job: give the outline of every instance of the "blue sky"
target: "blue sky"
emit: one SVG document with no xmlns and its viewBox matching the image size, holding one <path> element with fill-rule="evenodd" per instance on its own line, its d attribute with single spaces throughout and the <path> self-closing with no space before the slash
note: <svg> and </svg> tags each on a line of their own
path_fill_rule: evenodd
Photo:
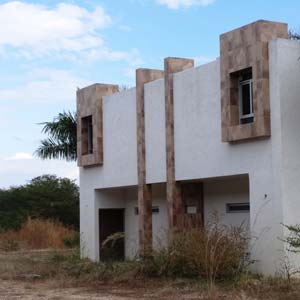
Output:
<svg viewBox="0 0 300 300">
<path fill-rule="evenodd" d="M 43 174 L 52 173 L 73 178 L 78 178 L 78 171 L 75 163 L 67 163 L 63 161 L 41 161 L 32 155 L 42 137 L 41 128 L 37 123 L 50 120 L 62 110 L 75 110 L 75 89 L 95 82 L 114 83 L 130 86 L 134 85 L 134 70 L 139 67 L 162 68 L 164 56 L 193 57 L 198 65 L 215 59 L 219 54 L 219 34 L 259 19 L 287 22 L 290 29 L 300 30 L 300 1 L 254 0 L 250 1 L 210 0 L 127 0 L 77 1 L 0 1 L 0 130 L 1 136 L 0 159 L 0 188 L 24 183 L 34 177 Z"/>
</svg>

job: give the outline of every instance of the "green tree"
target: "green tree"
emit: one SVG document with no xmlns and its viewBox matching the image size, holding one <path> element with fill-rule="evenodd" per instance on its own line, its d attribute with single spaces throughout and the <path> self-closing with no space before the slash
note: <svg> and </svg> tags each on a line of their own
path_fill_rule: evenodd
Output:
<svg viewBox="0 0 300 300">
<path fill-rule="evenodd" d="M 53 219 L 58 220 L 64 224 L 75 228 L 79 228 L 79 193 L 78 186 L 71 180 L 67 178 L 59 178 L 54 175 L 44 175 L 35 178 L 25 185 L 4 190 L 0 190 L 0 228 L 5 229 L 18 229 L 27 218 L 28 217 L 46 219 Z"/>
<path fill-rule="evenodd" d="M 43 159 L 65 159 L 68 161 L 73 161 L 77 159 L 77 118 L 76 113 L 64 112 L 57 115 L 52 122 L 45 122 L 40 124 L 44 126 L 43 127 L 42 132 L 48 135 L 48 138 L 42 140 L 40 146 L 35 152 L 37 156 Z"/>
<path fill-rule="evenodd" d="M 292 30 L 289 30 L 289 39 L 294 40 L 298 40 L 299 42 L 300 38 L 300 33 L 296 31 Z"/>
<path fill-rule="evenodd" d="M 289 234 L 285 239 L 284 241 L 288 244 L 289 248 L 287 249 L 291 252 L 298 253 L 300 253 L 300 224 L 297 224 L 293 225 L 282 225 L 289 230 Z"/>
</svg>

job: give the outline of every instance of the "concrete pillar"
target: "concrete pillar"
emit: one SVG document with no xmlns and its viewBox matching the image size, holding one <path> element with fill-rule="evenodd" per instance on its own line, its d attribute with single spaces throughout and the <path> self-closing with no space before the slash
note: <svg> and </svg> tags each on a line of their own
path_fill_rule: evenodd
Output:
<svg viewBox="0 0 300 300">
<path fill-rule="evenodd" d="M 151 185 L 146 183 L 146 178 L 145 135 L 145 126 L 144 93 L 144 84 L 163 77 L 164 72 L 160 70 L 144 69 L 136 69 L 136 93 L 137 115 L 137 154 L 138 164 L 137 162 L 138 170 L 138 198 L 139 220 L 139 250 L 141 256 L 145 256 L 152 247 L 152 202 Z"/>
</svg>

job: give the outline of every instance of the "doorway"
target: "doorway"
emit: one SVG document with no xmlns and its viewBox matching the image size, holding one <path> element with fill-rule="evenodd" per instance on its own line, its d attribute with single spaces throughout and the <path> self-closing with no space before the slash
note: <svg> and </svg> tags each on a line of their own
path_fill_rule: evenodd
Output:
<svg viewBox="0 0 300 300">
<path fill-rule="evenodd" d="M 124 231 L 124 209 L 99 209 L 99 225 L 100 259 L 102 261 L 119 261 L 124 260 L 125 254 Z M 120 233 L 120 235 L 115 235 L 115 238 L 111 239 L 109 238 L 116 233 Z"/>
</svg>

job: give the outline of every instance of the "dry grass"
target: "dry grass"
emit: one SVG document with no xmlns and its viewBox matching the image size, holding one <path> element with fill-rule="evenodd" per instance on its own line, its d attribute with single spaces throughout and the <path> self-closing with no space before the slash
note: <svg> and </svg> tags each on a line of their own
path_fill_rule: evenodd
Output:
<svg viewBox="0 0 300 300">
<path fill-rule="evenodd" d="M 56 221 L 51 220 L 47 220 L 33 219 L 29 218 L 18 231 L 13 230 L 9 230 L 0 234 L 0 250 L 5 251 L 14 251 L 20 249 L 44 249 L 48 248 L 61 249 L 65 247 L 64 243 L 64 239 L 70 237 L 74 236 L 75 232 L 73 229 L 67 228 L 62 224 Z"/>
<path fill-rule="evenodd" d="M 284 279 L 264 278 L 254 277 L 249 275 L 240 277 L 238 281 L 218 282 L 213 291 L 208 293 L 206 283 L 198 278 L 187 279 L 181 278 L 150 278 L 139 272 L 140 266 L 138 262 L 130 262 L 103 264 L 80 259 L 78 253 L 74 250 L 65 250 L 51 251 L 40 250 L 38 251 L 31 251 L 13 252 L 0 254 L 0 285 L 2 280 L 8 282 L 7 286 L 9 291 L 13 285 L 16 289 L 24 283 L 26 287 L 24 294 L 42 284 L 45 290 L 58 292 L 61 288 L 61 295 L 56 294 L 57 299 L 72 299 L 62 296 L 67 294 L 66 288 L 77 288 L 76 293 L 80 294 L 86 287 L 95 294 L 95 300 L 98 292 L 100 297 L 104 293 L 110 297 L 108 299 L 179 299 L 226 300 L 300 300 L 300 281 L 295 278 L 289 286 Z M 37 274 L 42 277 L 34 281 L 23 275 Z M 91 299 L 86 295 L 79 299 Z M 37 296 L 31 299 L 41 299 Z"/>
<path fill-rule="evenodd" d="M 196 277 L 207 280 L 211 285 L 217 280 L 229 280 L 238 277 L 245 272 L 248 266 L 249 262 L 246 254 L 249 240 L 247 232 L 241 227 L 230 227 L 216 223 L 205 228 L 186 231 L 174 231 L 169 234 L 169 242 L 168 246 L 153 251 L 151 260 L 147 260 L 146 270 L 152 274 L 157 276 L 174 277 Z"/>
</svg>

